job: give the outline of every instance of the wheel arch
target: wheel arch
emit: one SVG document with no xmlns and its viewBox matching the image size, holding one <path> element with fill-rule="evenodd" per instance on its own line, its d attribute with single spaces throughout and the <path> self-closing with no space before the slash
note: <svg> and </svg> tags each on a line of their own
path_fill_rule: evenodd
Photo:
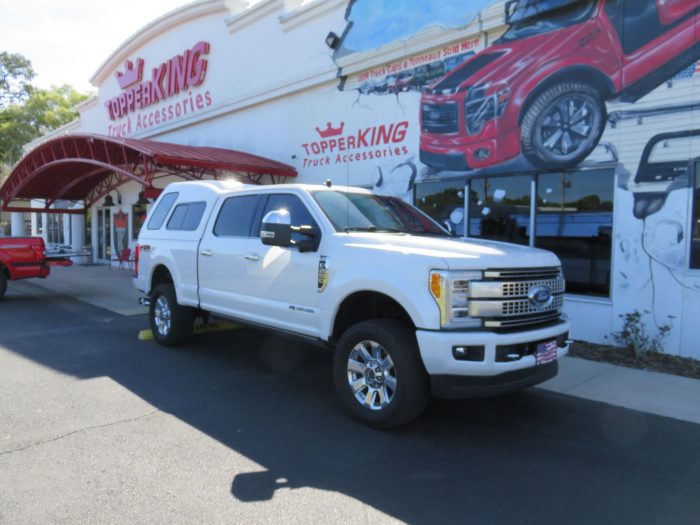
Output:
<svg viewBox="0 0 700 525">
<path fill-rule="evenodd" d="M 0 262 L 0 274 L 4 275 L 7 279 L 7 280 L 11 280 L 12 278 L 9 268 L 4 265 L 4 264 Z"/>
<path fill-rule="evenodd" d="M 524 118 L 533 102 L 548 88 L 562 81 L 584 83 L 594 88 L 600 93 L 602 101 L 609 100 L 616 92 L 615 87 L 611 79 L 604 73 L 598 69 L 588 66 L 575 66 L 558 71 L 543 79 L 527 96 L 518 116 L 518 126 L 521 126 Z"/>
<path fill-rule="evenodd" d="M 151 277 L 150 281 L 149 292 L 152 292 L 155 287 L 162 284 L 174 284 L 174 280 L 172 274 L 168 268 L 165 264 L 159 264 L 154 267 Z"/>
<path fill-rule="evenodd" d="M 384 293 L 368 290 L 354 292 L 346 296 L 341 302 L 334 317 L 329 342 L 336 343 L 345 331 L 351 326 L 359 322 L 372 319 L 385 318 L 397 319 L 415 329 L 416 324 L 406 309 L 394 298 Z"/>
</svg>

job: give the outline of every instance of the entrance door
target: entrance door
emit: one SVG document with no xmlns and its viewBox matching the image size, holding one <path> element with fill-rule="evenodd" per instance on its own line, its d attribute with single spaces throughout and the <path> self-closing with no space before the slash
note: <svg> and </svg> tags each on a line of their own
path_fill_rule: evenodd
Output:
<svg viewBox="0 0 700 525">
<path fill-rule="evenodd" d="M 111 210 L 108 208 L 103 208 L 98 210 L 97 209 L 98 217 L 97 248 L 98 248 L 97 257 L 99 260 L 108 261 L 111 259 L 112 252 L 111 237 Z"/>
</svg>

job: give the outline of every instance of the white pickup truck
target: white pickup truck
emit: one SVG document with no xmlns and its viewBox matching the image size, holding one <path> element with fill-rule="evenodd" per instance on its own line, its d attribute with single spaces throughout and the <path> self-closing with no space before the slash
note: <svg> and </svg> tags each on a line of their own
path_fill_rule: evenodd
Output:
<svg viewBox="0 0 700 525">
<path fill-rule="evenodd" d="M 303 338 L 334 350 L 333 372 L 338 395 L 352 415 L 368 425 L 385 428 L 404 424 L 420 415 L 431 395 L 446 398 L 494 395 L 540 383 L 558 373 L 558 359 L 568 351 L 570 324 L 561 318 L 564 282 L 558 258 L 550 252 L 510 244 L 453 238 L 428 216 L 400 199 L 380 196 L 359 188 L 301 185 L 254 186 L 222 181 L 200 181 L 170 184 L 156 202 L 138 239 L 136 288 L 144 292 L 154 339 L 167 346 L 184 342 L 191 333 L 195 316 L 207 314 Z"/>
</svg>

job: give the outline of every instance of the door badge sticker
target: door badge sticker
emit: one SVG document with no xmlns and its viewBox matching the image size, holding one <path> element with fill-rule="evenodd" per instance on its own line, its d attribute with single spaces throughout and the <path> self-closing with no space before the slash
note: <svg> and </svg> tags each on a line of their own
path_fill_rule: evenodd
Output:
<svg viewBox="0 0 700 525">
<path fill-rule="evenodd" d="M 317 288 L 319 293 L 321 293 L 325 290 L 328 283 L 329 278 L 328 271 L 328 256 L 320 256 L 319 262 L 318 275 Z"/>
</svg>

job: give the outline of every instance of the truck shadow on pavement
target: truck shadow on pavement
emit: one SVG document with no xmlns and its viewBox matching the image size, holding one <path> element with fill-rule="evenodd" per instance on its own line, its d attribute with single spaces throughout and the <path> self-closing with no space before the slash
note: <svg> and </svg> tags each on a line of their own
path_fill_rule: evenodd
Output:
<svg viewBox="0 0 700 525">
<path fill-rule="evenodd" d="M 122 317 L 59 295 L 44 294 L 41 299 L 13 294 L 0 304 L 3 327 L 0 333 L 0 346 L 45 366 L 82 379 L 106 375 L 163 412 L 167 412 L 265 468 L 258 472 L 231 472 L 230 494 L 239 502 L 270 501 L 277 491 L 312 487 L 344 494 L 399 520 L 414 523 L 502 523 L 541 522 L 545 523 L 684 522 L 700 511 L 696 490 L 700 483 L 700 461 L 697 454 L 700 431 L 698 426 L 533 389 L 498 399 L 433 402 L 420 420 L 387 433 L 366 428 L 345 416 L 332 384 L 331 353 L 247 329 L 196 336 L 189 345 L 172 349 L 137 341 L 136 333 L 148 324 L 144 316 Z"/>
</svg>

